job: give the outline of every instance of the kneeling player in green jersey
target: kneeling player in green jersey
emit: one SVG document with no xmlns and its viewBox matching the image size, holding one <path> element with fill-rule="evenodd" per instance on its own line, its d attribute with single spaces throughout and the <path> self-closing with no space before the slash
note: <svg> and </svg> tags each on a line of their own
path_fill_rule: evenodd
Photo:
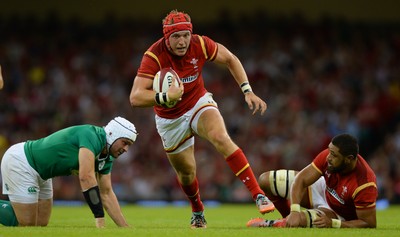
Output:
<svg viewBox="0 0 400 237">
<path fill-rule="evenodd" d="M 1 170 L 3 185 L 3 194 L 8 195 L 10 202 L 1 203 L 4 208 L 0 208 L 0 224 L 14 226 L 44 226 L 48 225 L 51 213 L 53 198 L 52 178 L 58 176 L 65 176 L 78 173 L 81 188 L 84 196 L 95 218 L 96 227 L 105 227 L 104 208 L 117 226 L 124 227 L 129 226 L 123 215 L 117 198 L 112 188 L 111 177 L 111 172 L 113 161 L 127 151 L 137 138 L 137 134 L 134 124 L 121 117 L 116 117 L 103 127 L 91 125 L 79 125 L 66 128 L 38 140 L 31 140 L 13 145 L 5 152 L 1 164 Z"/>
</svg>

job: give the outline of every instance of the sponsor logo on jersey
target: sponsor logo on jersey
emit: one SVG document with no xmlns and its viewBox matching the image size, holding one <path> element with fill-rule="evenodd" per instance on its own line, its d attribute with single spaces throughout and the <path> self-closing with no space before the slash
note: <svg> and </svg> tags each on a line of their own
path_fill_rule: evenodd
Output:
<svg viewBox="0 0 400 237">
<path fill-rule="evenodd" d="M 184 78 L 181 78 L 181 81 L 184 83 L 189 83 L 195 81 L 198 77 L 198 73 L 195 75 Z"/>
<path fill-rule="evenodd" d="M 105 164 L 105 161 L 101 161 L 98 166 L 98 169 L 99 171 L 103 169 Z"/>
<path fill-rule="evenodd" d="M 338 195 L 334 189 L 327 187 L 326 188 L 327 190 L 330 195 L 334 198 L 340 203 L 344 205 L 345 203 L 345 201 Z"/>
<path fill-rule="evenodd" d="M 7 208 L 9 205 L 10 204 L 2 204 L 2 208 Z"/>
<path fill-rule="evenodd" d="M 37 188 L 33 186 L 30 187 L 29 186 L 27 190 L 29 194 L 36 194 L 37 192 Z"/>
</svg>

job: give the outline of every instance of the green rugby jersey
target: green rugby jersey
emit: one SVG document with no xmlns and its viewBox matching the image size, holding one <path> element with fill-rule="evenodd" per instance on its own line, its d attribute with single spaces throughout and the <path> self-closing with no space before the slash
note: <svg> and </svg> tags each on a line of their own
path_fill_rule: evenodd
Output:
<svg viewBox="0 0 400 237">
<path fill-rule="evenodd" d="M 103 174 L 107 174 L 111 172 L 113 159 L 110 155 L 108 159 L 99 159 L 101 152 L 106 145 L 106 133 L 102 127 L 91 125 L 79 125 L 66 128 L 58 131 L 46 137 L 36 140 L 30 140 L 25 143 L 24 150 L 29 164 L 38 172 L 42 179 L 48 179 L 57 176 L 77 175 L 79 170 L 79 161 L 78 156 L 80 147 L 84 147 L 92 151 L 96 157 L 95 162 L 95 171 Z"/>
</svg>

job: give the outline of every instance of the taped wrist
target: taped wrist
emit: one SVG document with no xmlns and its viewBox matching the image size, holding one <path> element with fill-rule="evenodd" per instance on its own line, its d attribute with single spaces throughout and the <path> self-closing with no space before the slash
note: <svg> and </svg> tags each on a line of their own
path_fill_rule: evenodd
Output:
<svg viewBox="0 0 400 237">
<path fill-rule="evenodd" d="M 104 212 L 103 207 L 100 196 L 99 188 L 97 185 L 85 191 L 83 191 L 83 196 L 84 194 L 85 199 L 89 206 L 95 218 L 99 218 L 104 217 Z"/>
<path fill-rule="evenodd" d="M 157 105 L 164 105 L 165 103 L 170 102 L 170 100 L 168 96 L 167 92 L 157 92 L 159 93 L 155 93 L 155 101 Z"/>
<path fill-rule="evenodd" d="M 300 212 L 301 210 L 301 208 L 299 204 L 291 204 L 290 209 L 291 212 Z"/>
<path fill-rule="evenodd" d="M 337 219 L 332 219 L 332 228 L 340 228 L 341 226 L 341 220 Z"/>
<path fill-rule="evenodd" d="M 252 90 L 252 89 L 249 83 L 250 82 L 243 82 L 240 86 L 243 93 L 245 94 L 253 91 Z"/>
</svg>

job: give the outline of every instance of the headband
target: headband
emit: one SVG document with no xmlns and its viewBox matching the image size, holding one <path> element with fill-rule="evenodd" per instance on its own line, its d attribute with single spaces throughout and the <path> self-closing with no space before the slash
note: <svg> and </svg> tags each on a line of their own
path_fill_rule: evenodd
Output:
<svg viewBox="0 0 400 237">
<path fill-rule="evenodd" d="M 191 20 L 189 15 L 185 13 L 176 11 L 173 11 L 170 13 L 164 18 L 163 23 L 163 31 L 164 37 L 167 41 L 168 40 L 170 35 L 174 33 L 179 31 L 188 30 L 192 33 L 192 25 Z"/>
</svg>

